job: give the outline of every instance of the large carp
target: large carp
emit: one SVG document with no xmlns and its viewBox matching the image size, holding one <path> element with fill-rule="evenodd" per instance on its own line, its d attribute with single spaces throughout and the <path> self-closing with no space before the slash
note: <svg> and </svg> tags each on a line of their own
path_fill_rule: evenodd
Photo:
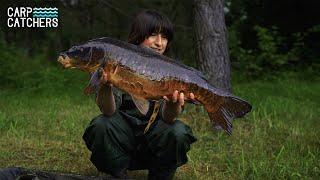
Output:
<svg viewBox="0 0 320 180">
<path fill-rule="evenodd" d="M 165 96 L 169 96 L 176 90 L 185 93 L 187 99 L 190 99 L 189 93 L 193 91 L 195 100 L 203 104 L 208 114 L 211 121 L 215 126 L 219 126 L 225 130 L 228 134 L 231 134 L 232 128 L 232 119 L 242 117 L 251 110 L 251 105 L 245 101 L 237 97 L 226 91 L 216 88 L 209 84 L 200 71 L 182 64 L 172 59 L 157 53 L 150 49 L 138 46 L 114 39 L 103 37 L 105 38 L 94 39 L 80 45 L 74 46 L 67 51 L 60 54 L 58 61 L 66 68 L 76 68 L 88 72 L 94 72 L 100 67 L 104 68 L 108 76 L 108 81 L 120 89 L 136 97 L 143 99 L 158 100 Z"/>
</svg>

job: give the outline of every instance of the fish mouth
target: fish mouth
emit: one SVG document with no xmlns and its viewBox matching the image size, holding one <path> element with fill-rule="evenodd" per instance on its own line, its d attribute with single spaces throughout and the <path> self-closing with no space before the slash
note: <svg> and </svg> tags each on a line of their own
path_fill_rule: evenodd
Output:
<svg viewBox="0 0 320 180">
<path fill-rule="evenodd" d="M 59 56 L 57 61 L 62 64 L 63 67 L 66 68 L 71 68 L 72 66 L 72 60 L 66 55 L 63 54 Z"/>
</svg>

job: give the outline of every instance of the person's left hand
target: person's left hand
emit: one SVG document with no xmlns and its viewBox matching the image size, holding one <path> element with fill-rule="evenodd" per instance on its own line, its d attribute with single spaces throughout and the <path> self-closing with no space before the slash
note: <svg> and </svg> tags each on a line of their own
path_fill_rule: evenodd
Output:
<svg viewBox="0 0 320 180">
<path fill-rule="evenodd" d="M 182 92 L 179 93 L 178 89 L 177 91 L 176 89 L 173 93 L 171 98 L 170 99 L 166 96 L 163 96 L 163 97 L 166 101 L 166 102 L 179 107 L 180 105 L 180 107 L 184 105 L 184 102 L 186 98 L 185 97 L 184 93 Z M 189 98 L 192 100 L 194 100 L 194 95 L 191 91 L 191 93 L 189 93 Z"/>
<path fill-rule="evenodd" d="M 162 113 L 165 122 L 170 123 L 170 124 L 174 122 L 176 117 L 180 114 L 181 114 L 183 105 L 184 105 L 185 99 L 186 99 L 184 93 L 179 93 L 178 90 L 175 90 L 170 98 L 166 97 L 168 96 L 163 96 L 163 99 L 165 99 L 165 103 L 163 107 L 163 115 Z M 194 94 L 192 93 L 190 93 L 188 97 L 189 98 L 192 100 L 194 100 Z"/>
</svg>

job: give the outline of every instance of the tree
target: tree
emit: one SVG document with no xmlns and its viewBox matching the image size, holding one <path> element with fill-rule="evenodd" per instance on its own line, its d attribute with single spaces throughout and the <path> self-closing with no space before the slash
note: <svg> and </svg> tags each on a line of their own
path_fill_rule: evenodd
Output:
<svg viewBox="0 0 320 180">
<path fill-rule="evenodd" d="M 224 10 L 224 0 L 194 0 L 194 25 L 196 41 L 197 56 L 197 60 L 200 70 L 204 72 L 208 77 L 209 82 L 215 87 L 231 91 L 230 74 L 230 61 L 228 52 L 227 37 L 227 31 L 225 23 Z"/>
</svg>

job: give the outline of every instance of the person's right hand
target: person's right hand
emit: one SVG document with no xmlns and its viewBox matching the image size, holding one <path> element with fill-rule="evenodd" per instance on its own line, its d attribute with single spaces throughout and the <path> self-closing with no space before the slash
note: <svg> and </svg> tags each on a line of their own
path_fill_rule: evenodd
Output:
<svg viewBox="0 0 320 180">
<path fill-rule="evenodd" d="M 103 68 L 102 70 L 102 74 L 100 80 L 100 84 L 105 85 L 111 85 L 109 86 L 113 85 L 109 82 L 108 81 L 108 77 L 107 73 Z"/>
</svg>

